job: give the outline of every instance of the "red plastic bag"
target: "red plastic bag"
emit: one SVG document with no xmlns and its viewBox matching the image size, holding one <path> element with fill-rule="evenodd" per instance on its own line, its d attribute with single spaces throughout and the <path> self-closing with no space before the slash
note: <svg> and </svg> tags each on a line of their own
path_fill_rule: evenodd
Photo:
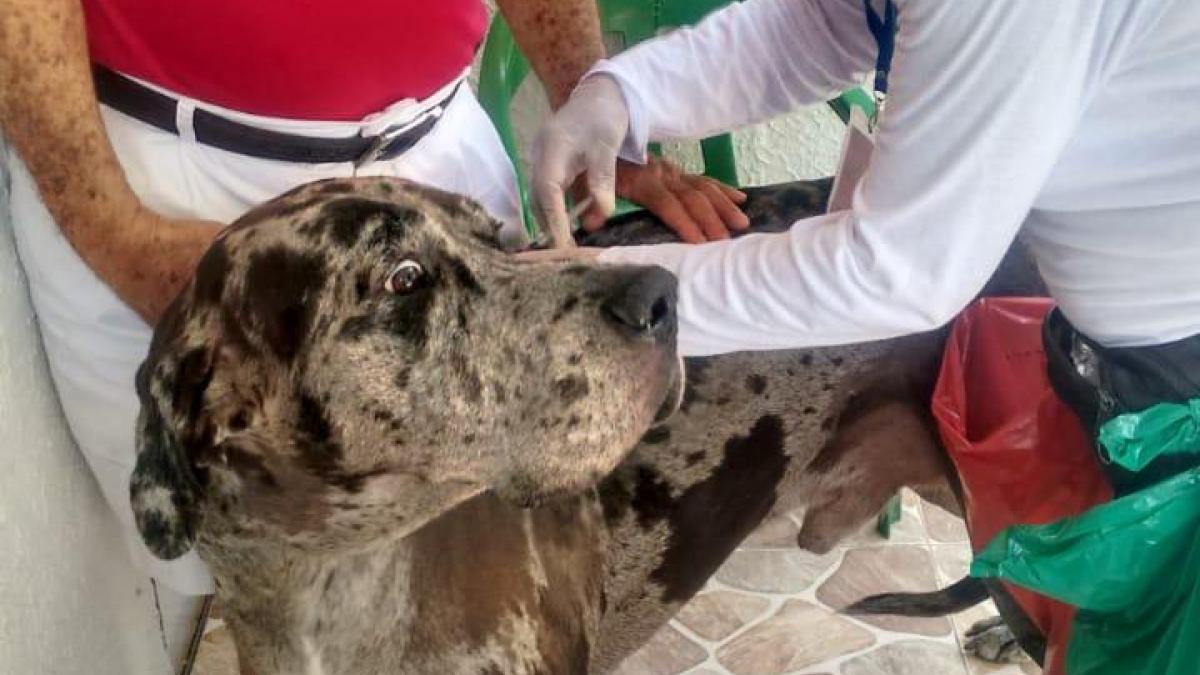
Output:
<svg viewBox="0 0 1200 675">
<path fill-rule="evenodd" d="M 1046 362 L 1041 339 L 1041 324 L 1053 304 L 1047 299 L 991 298 L 979 300 L 961 315 L 951 331 L 932 405 L 942 439 L 957 469 L 964 488 L 966 521 L 974 551 L 980 551 L 1001 529 L 1014 524 L 1044 524 L 1081 513 L 1112 498 L 1112 491 L 1098 464 L 1092 444 L 1076 416 L 1055 396 L 1046 374 Z M 1062 675 L 1075 608 L 1007 583 L 1008 591 L 1047 638 L 1046 673 Z"/>
</svg>

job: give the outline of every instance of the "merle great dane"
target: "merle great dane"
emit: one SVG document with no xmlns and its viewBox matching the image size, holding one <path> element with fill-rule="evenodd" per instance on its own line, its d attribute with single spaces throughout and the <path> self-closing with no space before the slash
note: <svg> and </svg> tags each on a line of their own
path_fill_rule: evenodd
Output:
<svg viewBox="0 0 1200 675">
<path fill-rule="evenodd" d="M 151 551 L 168 560 L 195 546 L 211 568 L 244 671 L 255 675 L 576 674 L 609 672 L 664 624 L 759 523 L 770 514 L 808 506 L 798 545 L 821 552 L 872 517 L 902 484 L 955 510 L 955 482 L 926 411 L 946 332 L 849 347 L 731 355 L 680 362 L 675 354 L 675 278 L 659 268 L 514 263 L 495 243 L 497 224 L 470 200 L 395 179 L 357 178 L 307 184 L 248 213 L 218 238 L 159 325 L 136 382 L 142 405 L 131 497 L 139 528 Z M 772 231 L 824 209 L 828 180 L 752 190 L 746 208 L 756 231 Z M 593 246 L 668 241 L 672 235 L 647 215 L 634 215 L 585 241 Z M 991 291 L 1026 295 L 1036 288 L 1036 275 L 1018 256 L 994 278 Z"/>
</svg>

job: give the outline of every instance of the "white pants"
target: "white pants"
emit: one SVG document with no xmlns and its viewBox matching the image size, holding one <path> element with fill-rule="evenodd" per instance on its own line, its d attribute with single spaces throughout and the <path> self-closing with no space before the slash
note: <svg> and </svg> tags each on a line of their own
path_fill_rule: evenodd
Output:
<svg viewBox="0 0 1200 675">
<path fill-rule="evenodd" d="M 295 186 L 317 179 L 363 174 L 403 177 L 473 197 L 505 224 L 504 236 L 520 240 L 518 199 L 512 167 L 495 132 L 469 87 L 464 84 L 447 106 L 443 116 L 430 133 L 400 157 L 355 168 L 351 163 L 293 164 L 238 155 L 195 143 L 186 112 L 196 106 L 270 130 L 310 136 L 347 136 L 383 127 L 412 115 L 412 105 L 398 104 L 359 123 L 291 121 L 240 114 L 184 99 L 179 136 L 156 129 L 102 106 L 102 118 L 130 184 L 146 206 L 164 215 L 231 222 L 248 209 Z M 148 348 L 152 330 L 80 260 L 41 202 L 35 184 L 13 150 L 6 159 L 12 174 L 11 206 L 15 235 L 56 388 L 71 429 L 108 502 L 122 524 L 134 562 L 160 583 L 184 596 L 212 593 L 214 584 L 203 562 L 192 552 L 173 562 L 160 561 L 146 549 L 136 530 L 128 496 L 128 481 L 135 463 L 134 428 L 139 405 L 134 389 L 134 375 Z M 174 652 L 188 636 L 167 636 Z M 188 603 L 181 603 L 178 613 L 194 611 Z M 164 626 L 180 622 L 164 616 Z"/>
</svg>

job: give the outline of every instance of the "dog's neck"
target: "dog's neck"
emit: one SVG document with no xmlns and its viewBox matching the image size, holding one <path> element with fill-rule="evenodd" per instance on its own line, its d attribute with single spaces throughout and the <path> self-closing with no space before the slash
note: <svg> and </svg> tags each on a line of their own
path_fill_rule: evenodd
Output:
<svg viewBox="0 0 1200 675">
<path fill-rule="evenodd" d="M 206 558 L 221 561 L 212 566 L 224 615 L 236 638 L 241 658 L 260 675 L 283 673 L 334 675 L 356 672 L 352 666 L 362 649 L 401 655 L 408 650 L 415 610 L 411 601 L 413 545 L 406 537 L 355 551 L 320 554 L 287 546 L 265 545 L 218 551 L 208 548 Z"/>
<path fill-rule="evenodd" d="M 514 508 L 489 493 L 468 501 L 414 533 L 350 551 L 320 552 L 277 544 L 256 543 L 233 550 L 216 542 L 202 542 L 202 555 L 212 561 L 220 596 L 240 651 L 258 675 L 285 673 L 337 675 L 481 672 L 496 666 L 500 672 L 579 672 L 577 664 L 586 664 L 599 617 L 605 543 L 597 504 L 584 498 L 531 511 Z"/>
</svg>

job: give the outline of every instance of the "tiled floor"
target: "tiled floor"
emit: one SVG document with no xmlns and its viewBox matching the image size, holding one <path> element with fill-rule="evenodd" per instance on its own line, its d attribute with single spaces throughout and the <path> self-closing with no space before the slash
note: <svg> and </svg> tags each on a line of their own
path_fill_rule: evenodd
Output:
<svg viewBox="0 0 1200 675">
<path fill-rule="evenodd" d="M 873 592 L 930 590 L 949 584 L 965 574 L 971 557 L 962 521 L 906 492 L 903 518 L 886 541 L 869 526 L 827 556 L 814 556 L 794 547 L 800 518 L 791 517 L 766 523 L 720 570 L 706 590 L 679 614 L 669 627 L 625 663 L 618 675 L 1032 675 L 1041 672 L 1032 662 L 997 667 L 962 653 L 962 634 L 977 620 L 996 614 L 990 602 L 948 619 L 908 619 L 892 617 L 851 618 L 832 611 Z"/>
<path fill-rule="evenodd" d="M 871 593 L 904 590 L 930 590 L 959 579 L 966 571 L 970 556 L 962 522 L 906 492 L 903 518 L 886 541 L 868 527 L 829 555 L 817 556 L 800 551 L 794 544 L 799 520 L 794 516 L 768 522 L 728 560 L 705 590 L 644 648 L 625 662 L 618 675 L 1036 675 L 1040 670 L 1032 663 L 998 666 L 984 663 L 962 653 L 962 635 L 974 621 L 996 613 L 989 603 L 948 619 L 854 618 L 839 615 L 832 610 Z M 237 675 L 228 632 L 217 624 L 205 637 L 195 675 Z"/>
</svg>

